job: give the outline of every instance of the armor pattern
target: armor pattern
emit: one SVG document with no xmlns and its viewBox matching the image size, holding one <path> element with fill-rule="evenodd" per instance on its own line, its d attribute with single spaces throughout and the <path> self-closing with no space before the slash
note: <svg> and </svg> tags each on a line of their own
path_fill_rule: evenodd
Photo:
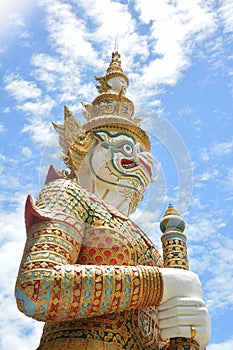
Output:
<svg viewBox="0 0 233 350">
<path fill-rule="evenodd" d="M 30 220 L 31 224 L 17 282 L 16 293 L 19 309 L 28 315 L 39 320 L 46 321 L 44 331 L 39 349 L 51 350 L 56 349 L 109 349 L 108 344 L 111 344 L 111 349 L 157 349 L 158 328 L 155 321 L 150 317 L 150 307 L 158 305 L 162 297 L 163 288 L 161 274 L 156 266 L 161 266 L 160 256 L 150 240 L 126 217 L 110 206 L 98 199 L 74 182 L 62 179 L 51 182 L 43 188 L 34 207 L 31 203 L 31 208 L 26 215 L 31 216 Z"/>
</svg>

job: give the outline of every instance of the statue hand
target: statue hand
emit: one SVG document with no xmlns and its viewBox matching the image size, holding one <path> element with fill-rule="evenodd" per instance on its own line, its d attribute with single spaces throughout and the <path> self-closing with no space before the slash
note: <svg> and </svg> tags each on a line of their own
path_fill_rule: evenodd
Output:
<svg viewBox="0 0 233 350">
<path fill-rule="evenodd" d="M 210 338 L 211 327 L 209 314 L 202 298 L 202 289 L 200 281 L 197 275 L 191 271 L 169 268 L 170 269 L 162 268 L 161 271 L 163 275 L 164 283 L 164 293 L 161 304 L 158 308 L 158 316 L 160 330 L 162 339 L 166 339 L 178 337 L 192 338 L 191 326 L 195 327 L 194 338 L 198 343 L 200 347 L 200 350 L 204 349 Z"/>
<path fill-rule="evenodd" d="M 163 340 L 176 337 L 193 338 L 199 345 L 199 350 L 204 350 L 210 339 L 211 326 L 210 322 L 210 318 L 207 309 L 203 300 L 199 298 L 189 297 L 176 297 L 162 304 L 158 308 L 158 313 L 157 315 L 159 322 L 160 333 Z M 191 326 L 194 327 L 194 333 L 192 336 L 192 331 Z"/>
</svg>

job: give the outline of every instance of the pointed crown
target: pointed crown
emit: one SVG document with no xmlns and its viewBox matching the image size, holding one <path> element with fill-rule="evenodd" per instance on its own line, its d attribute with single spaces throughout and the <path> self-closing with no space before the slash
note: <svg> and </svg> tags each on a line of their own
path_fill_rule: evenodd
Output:
<svg viewBox="0 0 233 350">
<path fill-rule="evenodd" d="M 125 75 L 121 66 L 120 56 L 121 58 L 121 56 L 118 51 L 114 51 L 116 52 L 112 52 L 112 59 L 108 68 L 107 67 L 106 75 L 106 79 L 109 79 L 116 76 L 122 76 L 125 80 L 127 83 L 127 87 L 129 84 L 128 77 Z"/>
<path fill-rule="evenodd" d="M 148 152 L 150 149 L 150 141 L 146 132 L 139 126 L 140 118 L 134 117 L 134 105 L 132 101 L 124 96 L 129 83 L 128 78 L 124 73 L 121 67 L 120 55 L 116 49 L 112 54 L 112 59 L 104 77 L 94 77 L 101 84 L 96 86 L 99 94 L 93 101 L 91 105 L 82 101 L 83 113 L 86 121 L 82 126 L 70 110 L 66 106 L 64 112 L 64 124 L 59 124 L 53 123 L 54 128 L 58 132 L 60 145 L 63 151 L 62 159 L 69 169 L 75 168 L 78 170 L 83 158 L 96 141 L 91 131 L 99 128 L 108 130 L 128 132 L 134 136 L 137 141 L 143 145 Z M 113 83 L 111 78 L 115 78 Z"/>
<path fill-rule="evenodd" d="M 125 96 L 126 89 L 129 83 L 128 78 L 121 67 L 120 55 L 117 50 L 112 53 L 112 59 L 104 77 L 94 77 L 100 85 L 96 85 L 99 95 L 93 101 L 91 105 L 86 103 L 82 103 L 84 108 L 83 113 L 87 121 L 84 125 L 84 129 L 88 131 L 101 126 L 101 127 L 113 129 L 118 128 L 129 131 L 134 135 L 136 139 L 144 145 L 147 150 L 150 150 L 150 141 L 147 134 L 139 125 L 141 118 L 134 117 L 134 104 L 130 99 Z M 115 77 L 114 86 L 110 80 Z"/>
</svg>

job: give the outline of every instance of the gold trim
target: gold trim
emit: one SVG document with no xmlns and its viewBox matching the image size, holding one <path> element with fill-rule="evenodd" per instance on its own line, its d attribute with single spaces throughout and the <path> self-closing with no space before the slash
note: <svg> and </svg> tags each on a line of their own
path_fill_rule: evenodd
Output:
<svg viewBox="0 0 233 350">
<path fill-rule="evenodd" d="M 196 335 L 196 331 L 195 327 L 190 325 L 191 333 L 191 339 L 193 340 L 194 339 Z"/>
</svg>

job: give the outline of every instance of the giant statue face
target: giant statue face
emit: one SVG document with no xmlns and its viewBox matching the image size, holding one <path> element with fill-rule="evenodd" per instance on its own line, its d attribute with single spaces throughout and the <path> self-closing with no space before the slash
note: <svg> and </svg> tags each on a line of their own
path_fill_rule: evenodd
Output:
<svg viewBox="0 0 233 350">
<path fill-rule="evenodd" d="M 97 195 L 103 199 L 106 195 L 106 191 L 117 191 L 121 196 L 126 197 L 132 201 L 132 212 L 136 209 L 138 203 L 142 198 L 147 185 L 152 181 L 152 169 L 154 162 L 152 155 L 148 152 L 144 150 L 142 145 L 136 141 L 134 137 L 127 133 L 103 130 L 100 129 L 93 131 L 93 133 L 98 142 L 88 154 L 85 158 L 84 163 L 80 170 L 79 178 L 81 183 L 94 193 L 98 191 Z"/>
</svg>

